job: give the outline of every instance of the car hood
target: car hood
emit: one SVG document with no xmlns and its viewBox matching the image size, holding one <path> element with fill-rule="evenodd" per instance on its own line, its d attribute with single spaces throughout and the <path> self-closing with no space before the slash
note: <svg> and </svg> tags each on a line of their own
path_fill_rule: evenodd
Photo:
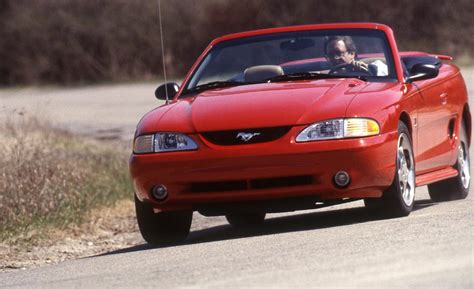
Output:
<svg viewBox="0 0 474 289">
<path fill-rule="evenodd" d="M 216 89 L 205 91 L 193 97 L 183 98 L 176 102 L 159 108 L 149 113 L 142 122 L 152 126 L 156 123 L 156 128 L 148 127 L 148 131 L 171 131 L 198 132 L 228 130 L 247 128 L 258 128 L 309 124 L 321 120 L 344 117 L 348 106 L 360 90 L 369 84 L 360 80 L 354 79 L 328 79 L 278 83 L 269 83 L 239 86 L 221 89 Z"/>
</svg>

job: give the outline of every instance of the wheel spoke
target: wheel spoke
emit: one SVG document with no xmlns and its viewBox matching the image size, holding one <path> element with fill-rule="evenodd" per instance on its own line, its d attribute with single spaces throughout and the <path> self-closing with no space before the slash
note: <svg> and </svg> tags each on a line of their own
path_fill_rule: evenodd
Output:
<svg viewBox="0 0 474 289">
<path fill-rule="evenodd" d="M 464 188 L 468 189 L 470 182 L 470 177 L 469 160 L 468 155 L 465 153 L 464 148 L 464 144 L 462 141 L 458 148 L 458 165 L 459 165 L 461 181 Z"/>
<path fill-rule="evenodd" d="M 415 172 L 411 171 L 408 178 L 408 182 L 412 188 L 414 188 L 414 184 L 415 182 L 414 177 L 414 173 Z"/>
<path fill-rule="evenodd" d="M 414 190 L 415 186 L 414 177 L 414 170 L 412 157 L 412 153 L 411 149 L 410 144 L 406 136 L 402 134 L 399 139 L 398 149 L 397 153 L 398 171 L 397 170 L 398 175 L 400 192 L 402 198 L 405 204 L 409 206 L 411 205 L 414 199 Z"/>
</svg>

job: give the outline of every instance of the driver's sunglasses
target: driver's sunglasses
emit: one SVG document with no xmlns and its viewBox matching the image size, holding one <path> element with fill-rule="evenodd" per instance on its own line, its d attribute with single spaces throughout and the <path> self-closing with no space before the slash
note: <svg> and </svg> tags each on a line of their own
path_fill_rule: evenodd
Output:
<svg viewBox="0 0 474 289">
<path fill-rule="evenodd" d="M 332 52 L 327 54 L 326 57 L 333 59 L 340 59 L 345 56 L 348 52 L 346 49 L 345 51 L 337 52 Z"/>
</svg>

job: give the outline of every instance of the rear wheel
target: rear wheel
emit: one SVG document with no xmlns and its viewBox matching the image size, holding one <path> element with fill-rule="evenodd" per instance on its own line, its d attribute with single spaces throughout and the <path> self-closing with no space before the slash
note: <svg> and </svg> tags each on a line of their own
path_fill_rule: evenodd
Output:
<svg viewBox="0 0 474 289">
<path fill-rule="evenodd" d="M 396 217 L 407 216 L 412 210 L 414 205 L 415 189 L 415 166 L 412 145 L 409 131 L 404 123 L 399 122 L 398 129 L 398 137 L 396 159 L 396 168 L 394 181 L 390 187 L 383 194 L 382 198 L 376 199 L 365 199 L 365 204 L 368 209 L 375 211 L 389 217 Z"/>
<path fill-rule="evenodd" d="M 458 176 L 428 185 L 429 194 L 432 200 L 436 202 L 463 199 L 468 196 L 470 184 L 470 167 L 469 148 L 465 126 L 463 123 L 460 132 L 460 142 L 457 149 L 457 155 L 458 153 L 457 161 L 454 167 L 458 172 Z"/>
<path fill-rule="evenodd" d="M 231 213 L 226 215 L 227 220 L 233 227 L 241 229 L 256 227 L 263 224 L 266 214 L 267 213 L 253 212 L 247 212 L 245 213 Z"/>
<path fill-rule="evenodd" d="M 185 240 L 189 233 L 192 219 L 192 211 L 164 212 L 155 213 L 152 206 L 146 203 L 142 202 L 135 196 L 135 206 L 138 225 L 142 236 L 146 242 L 153 246 L 166 245 L 176 243 Z"/>
</svg>

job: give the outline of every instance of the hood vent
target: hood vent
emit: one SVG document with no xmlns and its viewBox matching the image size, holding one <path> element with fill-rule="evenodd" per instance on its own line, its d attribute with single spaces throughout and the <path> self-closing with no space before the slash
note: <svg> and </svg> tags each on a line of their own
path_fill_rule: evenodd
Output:
<svg viewBox="0 0 474 289">
<path fill-rule="evenodd" d="M 208 141 L 216 145 L 228 146 L 231 145 L 240 145 L 260 143 L 273 141 L 280 138 L 286 134 L 291 128 L 291 126 L 286 126 L 282 127 L 259 128 L 232 130 L 227 131 L 205 132 L 200 134 Z"/>
</svg>

